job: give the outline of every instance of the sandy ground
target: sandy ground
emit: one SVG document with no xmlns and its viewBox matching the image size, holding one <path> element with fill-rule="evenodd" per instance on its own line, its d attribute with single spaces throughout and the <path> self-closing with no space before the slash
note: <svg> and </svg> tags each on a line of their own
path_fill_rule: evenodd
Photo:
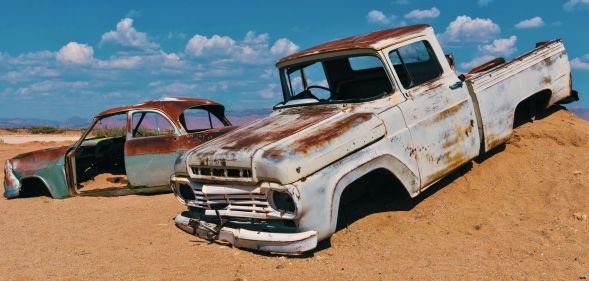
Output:
<svg viewBox="0 0 589 281">
<path fill-rule="evenodd" d="M 79 139 L 79 136 L 71 136 L 49 135 L 5 135 L 1 136 L 0 134 L 0 143 L 13 144 L 21 144 L 29 142 L 64 142 L 66 141 L 73 142 Z"/>
<path fill-rule="evenodd" d="M 480 163 L 474 162 L 457 171 L 415 199 L 395 198 L 374 201 L 362 200 L 348 213 L 349 226 L 339 231 L 316 251 L 302 256 L 284 257 L 245 251 L 203 241 L 178 230 L 171 219 L 184 209 L 171 194 L 153 196 L 95 197 L 81 197 L 58 200 L 42 197 L 0 201 L 0 280 L 77 280 L 81 279 L 122 280 L 394 280 L 589 280 L 589 199 L 589 123 L 575 117 L 567 111 L 561 110 L 545 118 L 518 128 L 511 140 L 504 148 Z M 25 151 L 58 145 L 34 143 L 23 145 L 0 145 L 0 160 Z"/>
</svg>

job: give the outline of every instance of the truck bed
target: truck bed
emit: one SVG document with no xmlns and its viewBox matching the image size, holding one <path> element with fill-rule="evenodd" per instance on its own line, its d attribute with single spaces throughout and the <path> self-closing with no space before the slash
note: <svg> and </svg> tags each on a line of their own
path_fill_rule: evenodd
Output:
<svg viewBox="0 0 589 281">
<path fill-rule="evenodd" d="M 541 105 L 547 107 L 571 95 L 571 81 L 569 60 L 563 44 L 560 40 L 553 40 L 543 44 L 533 50 L 505 63 L 495 66 L 488 70 L 472 75 L 465 81 L 477 108 L 479 129 L 484 145 L 484 151 L 488 151 L 494 147 L 506 141 L 512 133 L 514 121 L 514 115 L 517 105 L 528 98 L 538 93 L 545 93 L 550 98 Z"/>
</svg>

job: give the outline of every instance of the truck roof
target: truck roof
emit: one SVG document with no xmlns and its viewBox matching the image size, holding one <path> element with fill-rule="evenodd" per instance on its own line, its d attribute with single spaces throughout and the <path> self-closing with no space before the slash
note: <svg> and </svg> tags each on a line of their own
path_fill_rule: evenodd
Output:
<svg viewBox="0 0 589 281">
<path fill-rule="evenodd" d="M 98 114 L 97 117 L 102 117 L 114 114 L 121 113 L 132 110 L 147 109 L 155 109 L 160 110 L 167 114 L 174 120 L 178 120 L 179 115 L 187 109 L 203 106 L 210 106 L 215 107 L 222 113 L 224 110 L 224 106 L 216 102 L 210 100 L 193 98 L 173 97 L 160 98 L 162 99 L 149 100 L 139 104 L 132 105 L 113 108 L 104 111 Z"/>
<path fill-rule="evenodd" d="M 298 52 L 285 57 L 279 60 L 278 64 L 291 60 L 311 55 L 345 50 L 362 49 L 370 49 L 379 50 L 387 47 L 397 42 L 395 39 L 408 35 L 421 32 L 430 27 L 431 25 L 421 24 L 419 25 L 415 25 L 378 31 L 374 32 L 345 38 L 321 44 Z"/>
</svg>

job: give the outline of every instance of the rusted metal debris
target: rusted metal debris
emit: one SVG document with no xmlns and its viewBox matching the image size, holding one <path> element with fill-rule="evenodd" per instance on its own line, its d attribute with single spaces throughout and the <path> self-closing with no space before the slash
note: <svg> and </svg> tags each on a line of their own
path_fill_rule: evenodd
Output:
<svg viewBox="0 0 589 281">
<path fill-rule="evenodd" d="M 5 166 L 4 196 L 8 198 L 18 197 L 23 189 L 45 187 L 53 198 L 62 198 L 75 195 L 118 195 L 149 192 L 169 192 L 169 178 L 173 171 L 175 160 L 181 153 L 235 129 L 225 116 L 223 105 L 209 100 L 190 98 L 164 98 L 156 100 L 150 100 L 140 104 L 110 109 L 98 114 L 89 128 L 74 145 L 36 151 L 22 154 L 6 161 Z M 122 181 L 128 181 L 128 188 L 118 189 L 107 188 L 94 191 L 85 191 L 80 184 L 102 172 L 110 172 L 128 177 Z M 219 123 L 218 127 L 192 132 L 187 127 L 184 114 L 189 110 L 200 110 L 208 116 L 211 127 L 213 126 L 211 119 L 215 118 Z M 113 116 L 121 116 L 123 122 L 120 126 L 120 135 L 97 137 L 88 135 L 97 125 Z M 144 114 L 153 114 L 157 120 L 153 124 L 143 120 L 134 125 L 132 117 Z M 142 124 L 155 130 L 149 137 L 135 132 Z M 34 181 L 43 185 L 33 185 Z M 168 131 L 162 133 L 164 126 Z"/>
<path fill-rule="evenodd" d="M 277 105 L 271 115 L 219 137 L 184 154 L 177 161 L 171 185 L 180 202 L 188 207 L 188 211 L 175 217 L 178 227 L 201 238 L 226 241 L 238 247 L 277 252 L 300 252 L 315 248 L 318 241 L 327 239 L 335 232 L 342 193 L 362 179 L 377 177 L 378 182 L 402 186 L 413 198 L 450 172 L 507 140 L 512 133 L 515 119 L 534 109 L 542 110 L 560 101 L 578 97 L 572 89 L 569 60 L 561 40 L 545 42 L 533 50 L 509 62 L 499 59 L 478 68 L 466 75 L 458 75 L 445 56 L 432 28 L 426 25 L 417 25 L 351 37 L 323 44 L 281 59 L 277 64 L 285 100 Z M 354 58 L 375 59 L 376 64 L 352 67 Z M 316 78 L 316 72 L 306 71 L 314 66 L 326 73 Z M 212 237 L 209 229 L 219 229 Z M 321 86 L 325 97 L 318 97 Z"/>
</svg>

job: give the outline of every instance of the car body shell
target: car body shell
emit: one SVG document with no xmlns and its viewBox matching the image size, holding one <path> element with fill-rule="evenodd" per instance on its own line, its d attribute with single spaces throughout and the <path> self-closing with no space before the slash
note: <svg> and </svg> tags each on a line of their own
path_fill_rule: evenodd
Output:
<svg viewBox="0 0 589 281">
<path fill-rule="evenodd" d="M 84 146 L 84 138 L 99 120 L 117 114 L 126 114 L 127 122 L 127 131 L 124 154 L 126 167 L 130 182 L 128 188 L 116 191 L 107 190 L 103 192 L 89 193 L 87 195 L 118 195 L 141 192 L 170 191 L 167 186 L 176 158 L 183 152 L 221 135 L 236 128 L 232 126 L 224 114 L 224 107 L 220 104 L 210 100 L 187 98 L 165 98 L 157 100 L 151 100 L 140 104 L 110 109 L 99 113 L 94 119 L 93 123 L 78 141 L 72 145 L 35 151 L 21 154 L 5 162 L 4 197 L 9 198 L 19 197 L 24 184 L 33 180 L 41 182 L 53 198 L 63 198 L 75 195 L 83 195 L 78 189 L 73 166 L 71 160 L 77 149 Z M 129 131 L 130 118 L 134 112 L 155 112 L 169 120 L 174 127 L 175 134 L 168 136 L 161 136 L 138 138 L 132 138 Z M 185 110 L 195 108 L 204 109 L 217 115 L 225 127 L 194 133 L 187 133 L 180 121 L 180 116 Z M 156 166 L 148 166 L 155 162 Z"/>
</svg>

